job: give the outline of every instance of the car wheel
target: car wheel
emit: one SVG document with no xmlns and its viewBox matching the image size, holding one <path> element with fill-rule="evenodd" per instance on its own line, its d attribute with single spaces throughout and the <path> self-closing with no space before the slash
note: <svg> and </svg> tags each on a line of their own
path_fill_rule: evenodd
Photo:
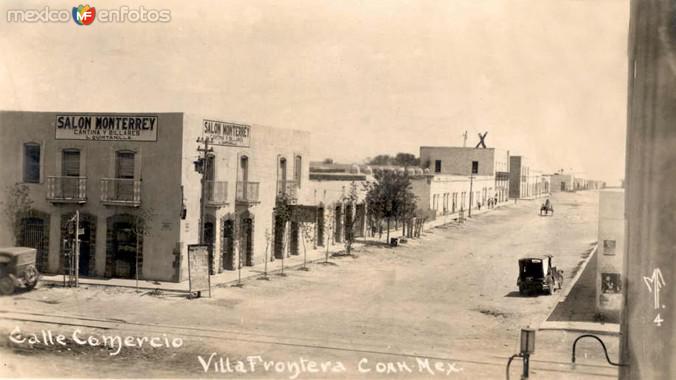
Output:
<svg viewBox="0 0 676 380">
<path fill-rule="evenodd" d="M 30 290 L 34 288 L 37 284 L 39 279 L 39 273 L 35 267 L 31 265 L 27 268 L 26 269 L 24 275 L 26 288 Z"/>
<path fill-rule="evenodd" d="M 15 287 L 15 278 L 14 276 L 10 274 L 10 275 L 4 277 L 0 279 L 0 295 L 10 295 L 14 293 Z"/>
</svg>

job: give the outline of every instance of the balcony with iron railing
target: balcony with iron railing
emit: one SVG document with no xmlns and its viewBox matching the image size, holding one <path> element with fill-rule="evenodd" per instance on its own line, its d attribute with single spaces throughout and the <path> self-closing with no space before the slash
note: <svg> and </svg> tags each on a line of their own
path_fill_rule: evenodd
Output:
<svg viewBox="0 0 676 380">
<path fill-rule="evenodd" d="M 206 199 L 206 207 L 221 207 L 227 205 L 227 187 L 228 183 L 224 181 L 206 181 L 205 185 Z"/>
<path fill-rule="evenodd" d="M 71 176 L 49 176 L 47 179 L 47 194 L 46 199 L 53 203 L 86 203 L 86 190 L 87 178 L 85 177 Z"/>
<path fill-rule="evenodd" d="M 284 181 L 277 181 L 277 195 L 287 195 L 288 199 L 294 202 L 297 198 L 298 188 L 298 182 L 288 180 Z"/>
<path fill-rule="evenodd" d="M 107 205 L 114 205 L 136 207 L 140 206 L 141 202 L 141 181 L 133 179 L 113 178 L 104 178 L 100 180 L 101 188 L 101 202 Z"/>
<path fill-rule="evenodd" d="M 259 198 L 259 182 L 238 181 L 236 184 L 236 202 L 240 204 L 244 204 L 248 205 L 260 203 Z"/>
</svg>

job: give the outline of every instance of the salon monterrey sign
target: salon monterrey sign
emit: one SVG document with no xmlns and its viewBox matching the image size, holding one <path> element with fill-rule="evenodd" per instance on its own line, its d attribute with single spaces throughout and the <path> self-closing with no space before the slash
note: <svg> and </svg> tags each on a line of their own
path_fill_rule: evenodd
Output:
<svg viewBox="0 0 676 380">
<path fill-rule="evenodd" d="M 55 125 L 56 135 L 56 139 L 71 140 L 121 141 L 157 141 L 158 117 L 155 115 L 133 115 L 111 114 L 81 115 L 57 115 Z"/>
<path fill-rule="evenodd" d="M 249 147 L 250 145 L 251 126 L 242 124 L 209 120 L 203 120 L 203 136 L 210 139 L 210 143 L 214 145 L 245 147 Z"/>
</svg>

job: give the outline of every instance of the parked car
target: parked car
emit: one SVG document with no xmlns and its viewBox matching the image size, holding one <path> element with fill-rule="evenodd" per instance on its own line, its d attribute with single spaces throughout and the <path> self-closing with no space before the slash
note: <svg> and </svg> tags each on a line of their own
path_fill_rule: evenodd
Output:
<svg viewBox="0 0 676 380">
<path fill-rule="evenodd" d="M 19 247 L 9 247 L 7 248 L 0 248 L 0 295 L 8 295 L 13 294 L 17 286 L 31 289 L 36 286 L 39 278 L 39 273 L 36 267 L 36 258 L 37 252 L 35 248 Z"/>
<path fill-rule="evenodd" d="M 519 260 L 519 275 L 517 281 L 517 285 L 519 289 L 519 293 L 523 295 L 530 294 L 531 292 L 553 294 L 557 289 L 561 289 L 563 281 L 563 271 L 558 269 L 552 265 L 552 255 L 546 255 L 542 257 L 537 257 L 523 258 Z"/>
</svg>

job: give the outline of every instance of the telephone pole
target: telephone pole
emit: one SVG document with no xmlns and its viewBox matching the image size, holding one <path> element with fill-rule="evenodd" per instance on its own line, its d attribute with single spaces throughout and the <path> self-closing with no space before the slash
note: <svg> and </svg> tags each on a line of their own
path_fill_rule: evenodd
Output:
<svg viewBox="0 0 676 380">
<path fill-rule="evenodd" d="M 198 137 L 197 142 L 203 144 L 203 146 L 198 147 L 198 151 L 200 152 L 201 156 L 198 161 L 201 163 L 197 164 L 200 166 L 201 180 L 200 214 L 199 221 L 199 244 L 205 244 L 205 226 L 206 202 L 207 174 L 209 169 L 208 164 L 209 166 L 208 160 L 209 154 L 213 152 L 213 148 L 209 146 L 210 142 L 209 138 Z"/>
</svg>

